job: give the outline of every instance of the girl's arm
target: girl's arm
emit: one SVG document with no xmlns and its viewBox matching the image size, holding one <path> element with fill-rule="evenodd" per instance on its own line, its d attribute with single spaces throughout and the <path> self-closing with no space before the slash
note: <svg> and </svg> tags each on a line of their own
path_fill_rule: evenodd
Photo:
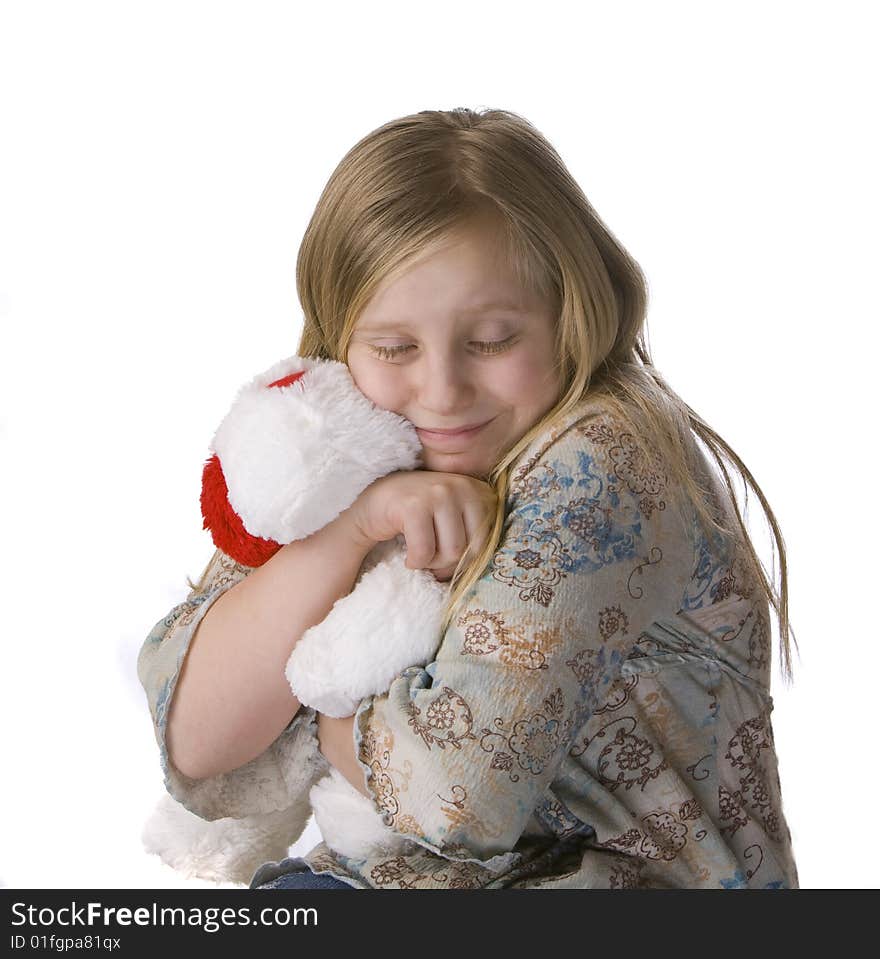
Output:
<svg viewBox="0 0 880 959">
<path fill-rule="evenodd" d="M 292 542 L 213 602 L 194 635 L 173 696 L 168 720 L 167 739 L 170 762 L 190 779 L 203 779 L 233 770 L 256 758 L 282 733 L 301 706 L 285 679 L 285 667 L 293 647 L 306 630 L 323 620 L 337 600 L 351 592 L 363 562 L 375 543 L 364 538 L 348 510 L 306 539 Z"/>
<path fill-rule="evenodd" d="M 356 758 L 353 746 L 355 715 L 342 718 L 331 717 L 321 713 L 316 713 L 317 734 L 320 751 L 330 765 L 337 769 L 348 781 L 353 786 L 367 798 L 372 799 L 372 795 L 366 787 L 364 781 L 364 773 Z"/>
</svg>

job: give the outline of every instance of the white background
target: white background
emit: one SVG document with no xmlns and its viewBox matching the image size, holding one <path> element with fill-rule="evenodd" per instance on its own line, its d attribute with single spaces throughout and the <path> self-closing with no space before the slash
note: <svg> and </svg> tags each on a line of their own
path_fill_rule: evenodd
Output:
<svg viewBox="0 0 880 959">
<path fill-rule="evenodd" d="M 182 599 L 213 551 L 198 506 L 201 470 L 214 431 L 239 385 L 296 349 L 301 322 L 293 269 L 302 233 L 331 170 L 360 137 L 392 118 L 427 108 L 502 107 L 526 116 L 556 147 L 598 212 L 645 269 L 652 289 L 648 331 L 655 361 L 674 389 L 740 453 L 774 508 L 788 545 L 791 614 L 800 650 L 790 691 L 774 666 L 774 721 L 784 801 L 803 888 L 877 886 L 875 688 L 877 505 L 872 450 L 877 310 L 876 50 L 868 20 L 873 4 L 848 2 L 473 3 L 67 2 L 27 1 L 0 4 L 0 437 L 2 444 L 3 662 L 0 713 L 4 783 L 0 800 L 0 883 L 13 887 L 197 887 L 142 851 L 138 833 L 164 788 L 147 705 L 135 671 L 137 652 L 153 624 Z M 766 566 L 772 567 L 770 540 L 758 501 L 749 496 L 749 520 Z M 303 854 L 319 837 L 312 831 L 293 853 Z"/>
</svg>

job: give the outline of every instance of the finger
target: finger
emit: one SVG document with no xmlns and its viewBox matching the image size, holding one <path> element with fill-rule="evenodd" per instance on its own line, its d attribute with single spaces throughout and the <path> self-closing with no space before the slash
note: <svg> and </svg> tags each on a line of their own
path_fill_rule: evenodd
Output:
<svg viewBox="0 0 880 959">
<path fill-rule="evenodd" d="M 423 569 L 428 567 L 436 553 L 436 540 L 432 513 L 423 507 L 416 506 L 406 512 L 403 525 L 403 532 L 406 544 L 406 567 L 412 569 Z"/>
<path fill-rule="evenodd" d="M 464 519 L 468 543 L 468 551 L 471 558 L 477 557 L 488 541 L 490 533 L 494 523 L 495 515 L 494 509 L 490 512 L 477 503 L 467 504 L 464 511 Z"/>
<path fill-rule="evenodd" d="M 434 525 L 437 550 L 430 567 L 434 569 L 447 569 L 450 565 L 453 572 L 460 558 L 466 552 L 468 541 L 467 533 L 460 506 L 455 501 L 434 507 Z"/>
</svg>

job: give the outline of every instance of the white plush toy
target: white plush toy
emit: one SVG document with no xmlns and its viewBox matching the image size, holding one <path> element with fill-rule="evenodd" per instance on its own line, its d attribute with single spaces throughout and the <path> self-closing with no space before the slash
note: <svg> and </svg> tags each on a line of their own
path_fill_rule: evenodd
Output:
<svg viewBox="0 0 880 959">
<path fill-rule="evenodd" d="M 417 468 L 422 448 L 413 425 L 403 417 L 375 406 L 357 387 L 344 363 L 293 356 L 277 363 L 242 387 L 212 440 L 213 455 L 204 467 L 201 500 L 204 523 L 218 548 L 244 566 L 262 566 L 282 545 L 306 537 L 329 523 L 352 504 L 366 487 L 384 474 Z M 367 555 L 352 592 L 337 601 L 324 620 L 306 631 L 295 646 L 286 666 L 286 677 L 300 702 L 334 718 L 352 715 L 362 698 L 387 691 L 391 681 L 408 666 L 429 664 L 439 646 L 441 617 L 450 589 L 428 571 L 407 569 L 403 535 L 378 545 Z M 388 827 L 370 801 L 335 769 L 307 785 L 301 800 L 288 809 L 236 819 L 203 820 L 166 795 L 147 824 L 143 836 L 146 849 L 189 877 L 248 883 L 257 867 L 267 860 L 281 860 L 300 836 L 312 812 L 326 844 L 346 857 L 362 858 L 379 847 L 391 855 L 405 851 L 412 843 Z"/>
</svg>

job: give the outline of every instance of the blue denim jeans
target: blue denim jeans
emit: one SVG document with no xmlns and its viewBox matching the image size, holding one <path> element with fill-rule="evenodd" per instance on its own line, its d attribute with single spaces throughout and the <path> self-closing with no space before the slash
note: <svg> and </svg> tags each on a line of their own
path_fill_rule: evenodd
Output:
<svg viewBox="0 0 880 959">
<path fill-rule="evenodd" d="M 350 889 L 354 887 L 328 874 L 317 875 L 313 873 L 302 859 L 298 857 L 294 859 L 286 858 L 279 863 L 269 863 L 262 865 L 251 881 L 250 889 Z M 254 879 L 259 883 L 254 885 Z"/>
</svg>

